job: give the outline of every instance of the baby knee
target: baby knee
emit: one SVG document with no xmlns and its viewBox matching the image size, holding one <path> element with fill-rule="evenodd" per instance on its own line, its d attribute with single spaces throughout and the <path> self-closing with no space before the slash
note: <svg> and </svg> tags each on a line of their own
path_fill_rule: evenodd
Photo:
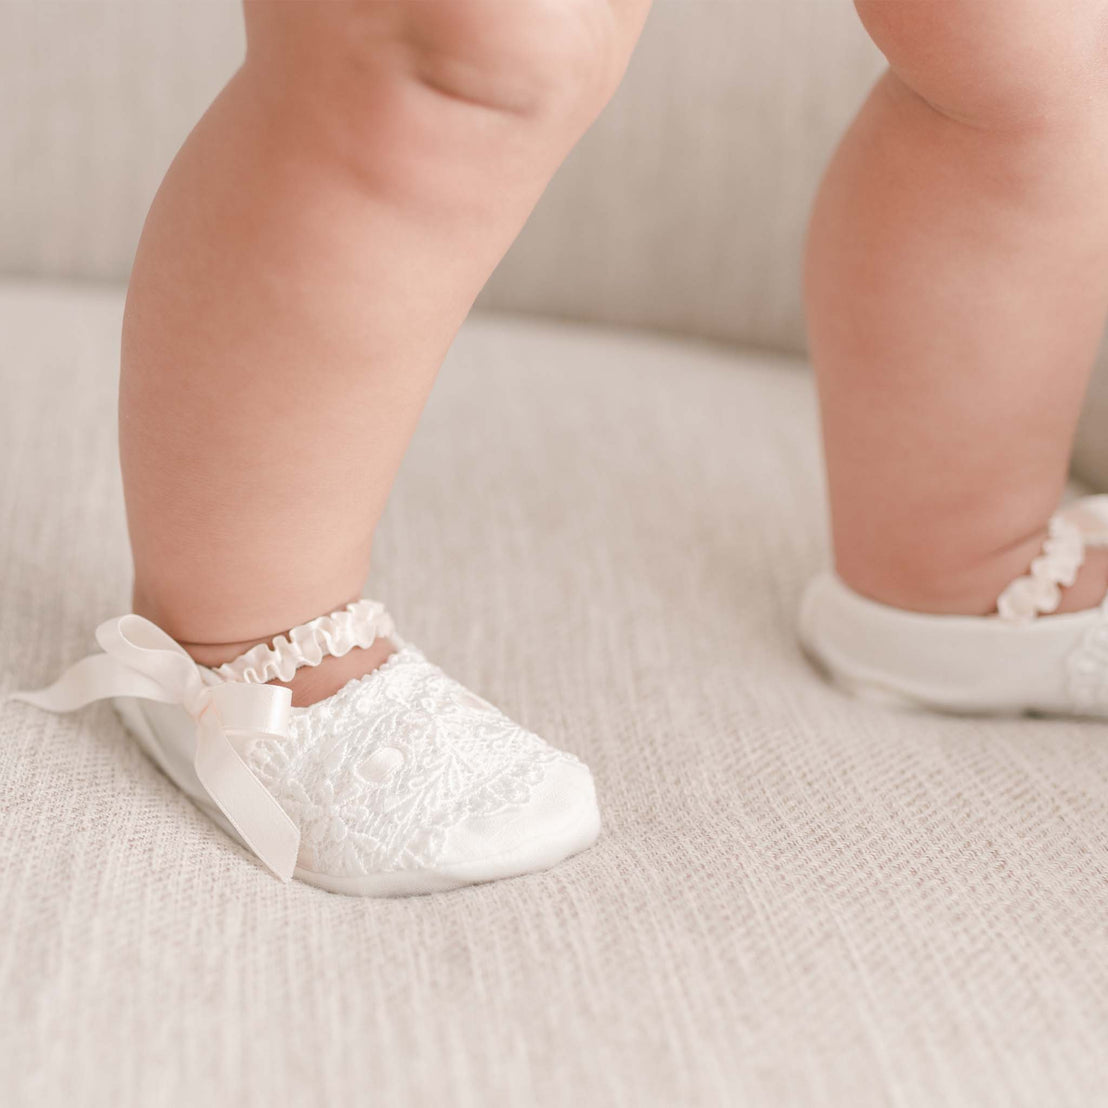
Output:
<svg viewBox="0 0 1108 1108">
<path fill-rule="evenodd" d="M 374 0 L 344 0 L 340 2 L 299 4 L 247 4 L 248 63 L 270 67 L 318 95 L 332 95 L 332 106 L 353 114 L 396 101 L 396 96 L 382 96 L 382 88 L 410 81 L 451 100 L 538 120 L 598 110 L 619 77 L 619 20 L 609 0 L 423 0 L 419 3 L 382 4 Z"/>
<path fill-rule="evenodd" d="M 1007 0 L 1003 3 L 983 3 L 979 0 L 896 0 L 854 0 L 862 22 L 898 77 L 938 110 L 980 125 L 1016 125 L 1052 117 L 1086 103 L 1106 87 L 1108 55 L 1104 15 L 1099 0 Z"/>
<path fill-rule="evenodd" d="M 415 74 L 432 89 L 454 98 L 536 119 L 597 110 L 611 92 L 625 59 L 620 56 L 620 30 L 616 13 L 606 0 L 450 0 L 445 3 L 403 5 L 403 32 Z"/>
</svg>

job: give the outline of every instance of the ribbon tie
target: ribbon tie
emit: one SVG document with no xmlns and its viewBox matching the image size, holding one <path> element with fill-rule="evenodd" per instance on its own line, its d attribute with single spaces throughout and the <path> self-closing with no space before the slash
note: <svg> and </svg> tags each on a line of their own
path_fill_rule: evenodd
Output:
<svg viewBox="0 0 1108 1108">
<path fill-rule="evenodd" d="M 95 637 L 104 652 L 78 661 L 47 689 L 11 693 L 11 697 L 53 712 L 68 712 L 105 698 L 130 697 L 178 705 L 186 711 L 196 725 L 194 769 L 207 794 L 258 858 L 284 882 L 292 878 L 299 847 L 299 830 L 275 798 L 249 769 L 231 740 L 232 735 L 244 743 L 260 737 L 287 737 L 291 690 L 279 686 L 239 683 L 205 684 L 200 667 L 176 641 L 150 621 L 133 613 L 101 623 Z"/>
</svg>

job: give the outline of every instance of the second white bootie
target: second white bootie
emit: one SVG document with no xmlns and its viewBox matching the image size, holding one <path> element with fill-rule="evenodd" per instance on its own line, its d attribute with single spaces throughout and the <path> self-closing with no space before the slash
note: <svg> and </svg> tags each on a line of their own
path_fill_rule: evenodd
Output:
<svg viewBox="0 0 1108 1108">
<path fill-rule="evenodd" d="M 872 601 L 852 591 L 831 571 L 820 573 L 807 587 L 799 614 L 799 640 L 812 662 L 838 685 L 860 697 L 886 703 L 964 713 L 1108 716 L 1108 601 L 1093 610 L 1054 615 L 1063 585 L 1072 583 L 1088 547 L 1108 546 L 1108 495 L 1075 501 L 1054 517 L 1043 555 L 1035 560 L 1028 575 L 1011 584 L 1000 597 L 997 614 L 986 616 L 933 615 L 903 610 Z"/>
</svg>

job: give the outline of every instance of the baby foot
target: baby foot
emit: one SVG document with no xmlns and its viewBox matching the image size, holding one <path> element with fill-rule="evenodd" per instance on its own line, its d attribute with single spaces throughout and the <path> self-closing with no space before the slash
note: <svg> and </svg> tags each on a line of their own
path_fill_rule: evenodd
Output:
<svg viewBox="0 0 1108 1108">
<path fill-rule="evenodd" d="M 871 700 L 957 712 L 1013 714 L 1027 713 L 1108 716 L 1108 560 L 1108 495 L 1079 500 L 1053 517 L 1042 553 L 1031 562 L 1031 571 L 1004 589 L 994 614 L 986 616 L 936 615 L 899 609 L 861 597 L 830 571 L 818 575 L 806 589 L 799 616 L 800 644 L 815 665 L 852 694 Z"/>
<path fill-rule="evenodd" d="M 455 682 L 398 637 L 382 606 L 363 599 L 209 669 L 151 622 L 133 614 L 102 624 L 96 635 L 105 652 L 79 662 L 46 691 L 13 695 L 48 710 L 67 711 L 98 699 L 112 697 L 124 722 L 158 766 L 221 828 L 252 850 L 275 874 L 351 895 L 386 896 L 428 892 L 543 870 L 594 843 L 600 830 L 592 774 L 573 756 L 555 749 Z M 330 664 L 325 683 L 299 686 L 303 706 L 292 704 L 300 672 L 353 655 L 352 673 Z M 338 690 L 315 696 L 342 679 Z"/>
</svg>

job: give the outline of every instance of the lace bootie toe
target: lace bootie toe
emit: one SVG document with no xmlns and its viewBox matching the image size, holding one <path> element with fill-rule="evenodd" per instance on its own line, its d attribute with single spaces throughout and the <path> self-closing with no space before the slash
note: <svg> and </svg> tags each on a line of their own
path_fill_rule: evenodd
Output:
<svg viewBox="0 0 1108 1108">
<path fill-rule="evenodd" d="M 1076 500 L 1052 518 L 1042 554 L 1031 565 L 1030 573 L 1009 585 L 999 599 L 996 614 L 985 616 L 932 615 L 901 610 L 872 601 L 854 592 L 829 571 L 819 575 L 808 585 L 799 612 L 799 635 L 802 646 L 815 665 L 841 687 L 859 697 L 885 703 L 962 713 L 1108 716 L 1108 601 L 1091 610 L 1055 615 L 1063 587 L 1074 584 L 1087 548 L 1108 546 L 1108 495 Z"/>
<path fill-rule="evenodd" d="M 368 897 L 432 892 L 544 870 L 593 844 L 600 830 L 592 774 L 579 760 L 548 745 L 442 672 L 411 645 L 398 643 L 392 622 L 379 604 L 364 599 L 302 626 L 215 669 L 197 665 L 180 645 L 149 621 L 133 614 L 107 621 L 95 633 L 104 653 L 81 660 L 45 691 L 12 695 L 50 711 L 67 711 L 110 697 L 125 724 L 156 764 L 209 816 L 284 881 L 292 877 L 333 892 Z M 297 668 L 371 644 L 388 637 L 398 648 L 379 668 L 307 708 L 292 707 L 290 689 L 265 682 L 290 679 Z"/>
</svg>

